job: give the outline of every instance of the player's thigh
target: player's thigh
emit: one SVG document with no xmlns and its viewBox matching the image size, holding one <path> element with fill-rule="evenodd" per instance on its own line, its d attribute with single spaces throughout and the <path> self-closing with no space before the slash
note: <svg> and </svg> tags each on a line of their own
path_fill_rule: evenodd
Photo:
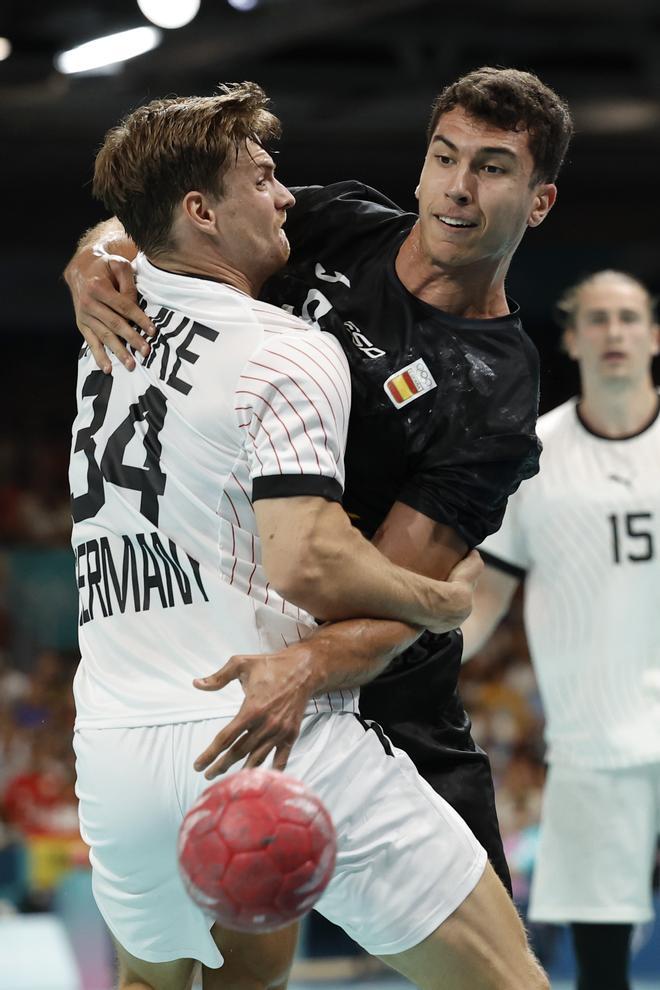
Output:
<svg viewBox="0 0 660 990">
<path fill-rule="evenodd" d="M 406 753 L 393 749 L 377 725 L 370 726 L 350 713 L 324 713 L 311 717 L 292 752 L 288 769 L 307 782 L 324 802 L 333 819 L 337 834 L 337 856 L 334 874 L 315 909 L 342 929 L 372 955 L 396 954 L 418 944 L 449 917 L 475 887 L 485 868 L 486 853 L 453 809 L 420 777 Z"/>
<path fill-rule="evenodd" d="M 223 956 L 224 964 L 220 969 L 203 968 L 203 990 L 279 990 L 286 987 L 293 961 L 298 937 L 298 925 L 294 924 L 284 929 L 257 935 L 230 931 L 215 924 L 211 933 Z"/>
<path fill-rule="evenodd" d="M 530 951 L 522 924 L 512 903 L 501 882 L 489 863 L 477 885 L 457 909 L 434 932 L 415 947 L 394 955 L 381 955 L 382 960 L 424 990 L 549 990 L 550 983 Z"/>
<path fill-rule="evenodd" d="M 119 990 L 168 990 L 190 990 L 193 980 L 195 961 L 190 959 L 182 959 L 169 962 L 152 963 L 141 960 L 131 954 L 115 940 L 114 941 L 118 961 L 119 977 Z"/>
<path fill-rule="evenodd" d="M 194 758 L 227 720 L 209 722 L 130 728 L 91 730 L 76 733 L 77 781 L 82 836 L 90 847 L 93 892 L 98 906 L 114 938 L 133 958 L 157 964 L 180 959 L 197 959 L 211 967 L 221 965 L 222 959 L 209 932 L 213 922 L 188 896 L 177 867 L 177 836 L 183 816 L 207 783 L 192 767 Z"/>
</svg>

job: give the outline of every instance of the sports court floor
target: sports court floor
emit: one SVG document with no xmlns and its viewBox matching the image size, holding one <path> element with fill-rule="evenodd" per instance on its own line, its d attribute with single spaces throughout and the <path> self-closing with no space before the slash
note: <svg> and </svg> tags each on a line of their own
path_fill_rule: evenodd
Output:
<svg viewBox="0 0 660 990">
<path fill-rule="evenodd" d="M 388 979 L 369 979 L 361 981 L 341 982 L 317 982 L 311 983 L 295 982 L 291 984 L 291 990 L 410 990 L 411 984 L 394 978 Z M 660 974 L 657 981 L 633 981 L 631 990 L 660 990 Z M 552 990 L 574 990 L 574 984 L 563 981 L 552 983 Z"/>
<path fill-rule="evenodd" d="M 395 978 L 356 980 L 349 982 L 339 982 L 305 983 L 295 982 L 290 985 L 290 990 L 410 990 L 411 984 Z M 632 982 L 632 990 L 660 990 L 660 973 L 657 980 L 651 981 L 645 980 Z M 564 980 L 552 983 L 552 990 L 575 990 L 575 984 Z M 602 990 L 608 990 L 604 986 Z"/>
<path fill-rule="evenodd" d="M 376 980 L 371 979 L 363 981 L 309 983 L 295 982 L 290 985 L 290 990 L 410 990 L 411 984 L 399 979 L 388 979 Z M 645 981 L 633 981 L 631 990 L 660 990 L 660 974 L 658 980 L 653 982 Z M 574 990 L 574 984 L 564 981 L 552 982 L 552 990 Z"/>
</svg>

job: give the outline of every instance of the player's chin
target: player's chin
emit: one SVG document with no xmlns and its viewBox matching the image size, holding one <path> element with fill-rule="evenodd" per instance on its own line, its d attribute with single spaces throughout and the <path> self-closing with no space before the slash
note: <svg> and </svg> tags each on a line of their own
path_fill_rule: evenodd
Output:
<svg viewBox="0 0 660 990">
<path fill-rule="evenodd" d="M 289 242 L 287 237 L 283 229 L 280 229 L 279 233 L 278 242 L 279 249 L 283 256 L 285 262 L 287 261 L 290 255 L 291 250 Z"/>
</svg>

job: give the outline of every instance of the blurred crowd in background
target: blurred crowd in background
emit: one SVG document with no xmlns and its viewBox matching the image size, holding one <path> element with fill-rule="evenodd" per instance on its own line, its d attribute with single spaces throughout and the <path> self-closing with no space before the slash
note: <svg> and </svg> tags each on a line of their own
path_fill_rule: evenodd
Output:
<svg viewBox="0 0 660 990">
<path fill-rule="evenodd" d="M 74 716 L 72 681 L 77 662 L 74 577 L 69 546 L 70 518 L 66 476 L 68 453 L 65 443 L 38 442 L 26 444 L 21 436 L 0 441 L 1 478 L 0 503 L 0 907 L 29 911 L 48 908 L 57 885 L 68 871 L 87 864 L 87 853 L 79 835 L 74 787 L 75 773 L 71 742 Z"/>
</svg>

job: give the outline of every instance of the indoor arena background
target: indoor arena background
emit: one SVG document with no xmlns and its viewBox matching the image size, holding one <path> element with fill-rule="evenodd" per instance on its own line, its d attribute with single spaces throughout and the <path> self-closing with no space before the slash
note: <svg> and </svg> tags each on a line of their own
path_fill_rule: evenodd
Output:
<svg viewBox="0 0 660 990">
<path fill-rule="evenodd" d="M 0 51 L 12 50 L 0 64 L 1 201 L 0 398 L 0 990 L 108 990 L 112 983 L 109 945 L 91 897 L 86 850 L 78 836 L 70 741 L 73 719 L 70 685 L 76 662 L 77 603 L 69 541 L 70 522 L 66 475 L 79 340 L 61 273 L 80 233 L 104 216 L 89 192 L 93 158 L 106 129 L 128 110 L 157 95 L 210 93 L 219 81 L 254 79 L 267 90 L 284 125 L 278 176 L 291 185 L 358 177 L 412 210 L 430 102 L 443 85 L 472 68 L 487 64 L 531 69 L 569 101 L 578 130 L 559 181 L 559 203 L 542 228 L 527 236 L 513 262 L 508 287 L 542 356 L 542 412 L 574 394 L 577 374 L 560 351 L 551 308 L 561 291 L 584 274 L 607 266 L 632 272 L 657 293 L 660 289 L 660 7 L 657 0 L 471 0 L 468 4 L 420 0 L 203 0 L 195 20 L 180 29 L 164 29 L 157 48 L 96 73 L 65 74 L 54 67 L 57 53 L 97 37 L 149 24 L 133 0 L 4 0 L 0 8 Z M 499 812 L 518 902 L 524 911 L 533 866 L 543 779 L 542 714 L 516 602 L 486 651 L 464 668 L 463 694 L 477 740 L 489 751 L 496 780 Z M 366 979 L 369 986 L 398 985 L 326 925 L 316 921 L 304 930 L 296 979 L 325 986 Z M 533 929 L 534 944 L 557 986 L 569 986 L 572 964 L 565 931 L 550 926 Z M 634 969 L 637 987 L 660 987 L 660 935 L 642 930 Z"/>
</svg>

